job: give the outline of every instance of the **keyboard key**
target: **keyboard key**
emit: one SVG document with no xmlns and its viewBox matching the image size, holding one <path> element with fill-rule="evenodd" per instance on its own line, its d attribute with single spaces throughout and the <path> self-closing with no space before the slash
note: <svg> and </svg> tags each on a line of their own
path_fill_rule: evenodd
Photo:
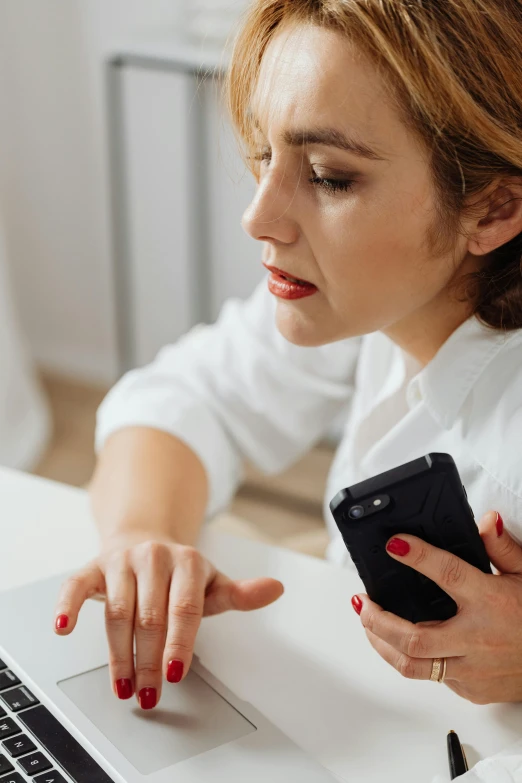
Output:
<svg viewBox="0 0 522 783">
<path fill-rule="evenodd" d="M 4 720 L 0 721 L 0 740 L 6 739 L 14 735 L 21 733 L 21 729 L 12 719 L 8 718 Z"/>
<path fill-rule="evenodd" d="M 31 776 L 48 769 L 52 766 L 48 759 L 40 752 L 37 752 L 18 760 L 19 766 L 30 776 Z"/>
<path fill-rule="evenodd" d="M 4 756 L 0 754 L 0 775 L 4 775 L 9 772 L 13 770 L 14 768 L 10 761 Z"/>
<path fill-rule="evenodd" d="M 6 712 L 0 705 L 0 719 L 6 716 Z"/>
<path fill-rule="evenodd" d="M 114 783 L 111 779 L 90 755 L 52 714 L 46 707 L 41 705 L 20 714 L 19 719 L 72 779 L 76 783 Z"/>
<path fill-rule="evenodd" d="M 28 707 L 39 703 L 35 696 L 24 686 L 22 686 L 0 694 L 0 698 L 6 703 L 8 708 L 14 712 L 17 712 Z"/>
<path fill-rule="evenodd" d="M 34 778 L 34 783 L 67 783 L 64 777 L 59 773 L 54 770 L 51 770 L 47 772 Z M 4 783 L 3 779 L 0 783 Z M 5 783 L 9 783 L 6 780 Z"/>
<path fill-rule="evenodd" d="M 30 752 L 36 750 L 36 746 L 30 738 L 23 734 L 18 735 L 20 736 L 13 737 L 3 742 L 3 747 L 8 751 L 10 755 L 16 758 Z"/>
<path fill-rule="evenodd" d="M 0 673 L 0 691 L 7 689 L 20 684 L 20 679 L 12 672 L 7 670 Z"/>
<path fill-rule="evenodd" d="M 0 659 L 0 670 L 7 668 L 6 664 Z"/>
<path fill-rule="evenodd" d="M 1 783 L 25 783 L 25 781 L 22 777 L 18 772 L 14 771 L 6 777 L 1 779 Z"/>
</svg>

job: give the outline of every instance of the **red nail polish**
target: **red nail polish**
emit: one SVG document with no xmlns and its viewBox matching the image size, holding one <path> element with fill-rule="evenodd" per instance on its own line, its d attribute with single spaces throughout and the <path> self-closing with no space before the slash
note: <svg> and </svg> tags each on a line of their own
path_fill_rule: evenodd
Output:
<svg viewBox="0 0 522 783">
<path fill-rule="evenodd" d="M 169 683 L 179 683 L 182 678 L 184 669 L 184 665 L 182 661 L 176 660 L 172 660 L 168 663 L 167 674 L 167 679 Z"/>
<path fill-rule="evenodd" d="M 67 615 L 61 614 L 63 615 L 59 615 L 56 619 L 56 628 L 59 630 L 66 629 L 68 625 L 69 619 Z"/>
<path fill-rule="evenodd" d="M 410 551 L 410 547 L 409 543 L 401 539 L 397 538 L 392 538 L 388 543 L 386 547 L 387 551 L 393 554 L 400 556 L 404 556 Z"/>
<path fill-rule="evenodd" d="M 132 680 L 125 678 L 121 678 L 115 682 L 118 698 L 122 700 L 126 700 L 132 697 L 133 693 Z"/>
<path fill-rule="evenodd" d="M 501 515 L 497 511 L 497 519 L 496 524 L 497 536 L 501 536 L 503 532 L 504 526 L 503 520 Z"/>
<path fill-rule="evenodd" d="M 362 610 L 363 606 L 362 600 L 356 595 L 354 595 L 351 600 L 353 608 L 358 615 L 360 615 Z"/>
<path fill-rule="evenodd" d="M 145 710 L 153 709 L 156 705 L 157 701 L 157 692 L 155 688 L 145 687 L 140 690 L 139 695 L 139 699 L 140 707 Z"/>
</svg>

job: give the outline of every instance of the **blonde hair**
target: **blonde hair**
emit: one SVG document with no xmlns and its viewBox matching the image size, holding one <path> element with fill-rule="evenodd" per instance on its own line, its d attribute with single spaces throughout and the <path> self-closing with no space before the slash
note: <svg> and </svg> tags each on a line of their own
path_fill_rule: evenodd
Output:
<svg viewBox="0 0 522 783">
<path fill-rule="evenodd" d="M 437 197 L 437 220 L 427 241 L 441 253 L 453 244 L 464 214 L 482 216 L 480 194 L 497 179 L 505 184 L 513 177 L 522 177 L 522 80 L 519 60 L 522 49 L 522 0 L 254 0 L 243 18 L 234 46 L 226 83 L 226 94 L 231 117 L 250 169 L 257 175 L 256 165 L 251 163 L 249 154 L 255 146 L 255 134 L 249 108 L 264 51 L 282 24 L 313 24 L 340 32 L 374 62 L 388 82 L 403 120 L 427 148 Z M 508 242 L 490 253 L 484 269 L 466 277 L 465 296 L 471 298 L 482 321 L 499 330 L 522 328 L 522 233 Z"/>
</svg>

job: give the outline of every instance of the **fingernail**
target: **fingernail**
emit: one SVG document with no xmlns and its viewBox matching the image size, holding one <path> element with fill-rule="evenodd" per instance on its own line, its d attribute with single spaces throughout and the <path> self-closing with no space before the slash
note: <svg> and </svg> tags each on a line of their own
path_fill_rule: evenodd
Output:
<svg viewBox="0 0 522 783">
<path fill-rule="evenodd" d="M 153 709 L 156 705 L 157 701 L 157 692 L 155 688 L 144 687 L 140 690 L 139 695 L 139 699 L 140 707 L 145 710 Z"/>
<path fill-rule="evenodd" d="M 68 616 L 64 614 L 60 614 L 56 619 L 56 629 L 60 630 L 65 629 L 67 628 L 69 620 Z"/>
<path fill-rule="evenodd" d="M 496 524 L 497 536 L 499 537 L 502 535 L 504 527 L 502 516 L 497 511 L 497 519 Z"/>
<path fill-rule="evenodd" d="M 132 697 L 133 693 L 132 680 L 125 678 L 121 678 L 115 682 L 118 698 L 122 700 L 126 700 Z"/>
<path fill-rule="evenodd" d="M 361 613 L 363 606 L 362 600 L 356 595 L 354 595 L 351 600 L 353 608 L 358 615 Z"/>
<path fill-rule="evenodd" d="M 397 538 L 392 538 L 388 543 L 386 547 L 387 551 L 393 554 L 400 556 L 405 556 L 410 550 L 410 545 L 405 541 L 401 539 Z"/>
<path fill-rule="evenodd" d="M 167 675 L 167 679 L 169 683 L 179 683 L 181 680 L 183 675 L 184 665 L 182 661 L 176 660 L 172 660 L 168 662 Z"/>
</svg>

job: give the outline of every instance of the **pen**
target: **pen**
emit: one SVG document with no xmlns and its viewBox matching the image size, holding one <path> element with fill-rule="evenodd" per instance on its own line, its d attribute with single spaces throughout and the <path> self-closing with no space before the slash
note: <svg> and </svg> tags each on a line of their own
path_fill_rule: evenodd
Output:
<svg viewBox="0 0 522 783">
<path fill-rule="evenodd" d="M 466 757 L 458 736 L 452 729 L 447 736 L 447 744 L 449 765 L 451 778 L 452 780 L 463 774 L 468 770 L 468 766 Z"/>
</svg>

